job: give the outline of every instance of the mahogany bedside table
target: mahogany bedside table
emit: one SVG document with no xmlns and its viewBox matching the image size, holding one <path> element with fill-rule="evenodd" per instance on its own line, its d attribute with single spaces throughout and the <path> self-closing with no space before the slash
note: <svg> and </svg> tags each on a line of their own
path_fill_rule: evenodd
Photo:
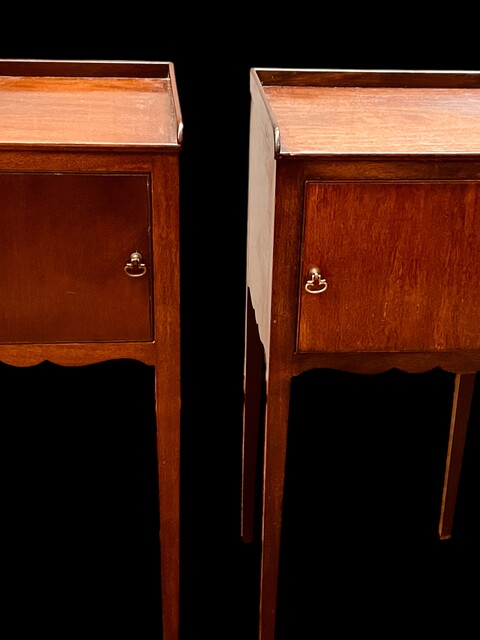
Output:
<svg viewBox="0 0 480 640">
<path fill-rule="evenodd" d="M 440 538 L 450 538 L 475 375 L 480 367 L 480 72 L 442 72 L 252 69 L 249 174 L 242 517 L 242 539 L 252 540 L 255 463 L 259 417 L 263 412 L 262 383 L 266 392 L 264 449 L 260 621 L 260 640 L 274 640 L 288 418 L 292 377 L 310 369 L 323 367 L 367 374 L 395 368 L 416 373 L 439 367 L 456 375 L 439 530 Z"/>
<path fill-rule="evenodd" d="M 182 143 L 183 127 L 173 65 L 166 62 L 0 60 L 0 223 L 3 271 L 0 286 L 0 361 L 17 366 L 30 366 L 46 360 L 62 366 L 84 365 L 113 359 L 134 359 L 155 367 L 157 442 L 159 497 L 162 621 L 164 640 L 178 640 L 179 620 L 180 335 L 179 286 L 179 153 Z"/>
</svg>

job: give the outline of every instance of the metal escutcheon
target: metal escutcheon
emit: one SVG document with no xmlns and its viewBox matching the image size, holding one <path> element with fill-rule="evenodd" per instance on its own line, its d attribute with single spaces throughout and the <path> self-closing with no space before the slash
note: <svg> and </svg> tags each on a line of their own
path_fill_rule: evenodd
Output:
<svg viewBox="0 0 480 640">
<path fill-rule="evenodd" d="M 309 293 L 316 294 L 323 293 L 327 289 L 328 283 L 321 275 L 320 271 L 317 267 L 313 267 L 309 272 L 310 279 L 306 282 L 305 286 L 305 290 Z"/>
<path fill-rule="evenodd" d="M 130 277 L 139 277 L 143 276 L 146 272 L 146 264 L 142 262 L 142 255 L 137 252 L 133 252 L 130 257 L 130 262 L 125 263 L 124 269 L 125 273 Z"/>
</svg>

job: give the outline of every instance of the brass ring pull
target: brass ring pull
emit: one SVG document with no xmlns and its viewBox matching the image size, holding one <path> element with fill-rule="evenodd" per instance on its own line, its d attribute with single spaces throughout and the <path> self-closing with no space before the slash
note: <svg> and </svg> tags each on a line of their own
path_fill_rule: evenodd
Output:
<svg viewBox="0 0 480 640">
<path fill-rule="evenodd" d="M 139 277 L 143 276 L 146 272 L 146 265 L 142 261 L 142 255 L 137 252 L 133 252 L 130 257 L 130 262 L 125 263 L 124 269 L 125 273 L 130 277 Z"/>
<path fill-rule="evenodd" d="M 312 277 L 305 283 L 305 290 L 309 293 L 316 294 L 323 293 L 327 288 L 328 284 L 326 280 L 322 278 L 319 270 L 316 266 L 309 271 L 309 275 Z"/>
</svg>

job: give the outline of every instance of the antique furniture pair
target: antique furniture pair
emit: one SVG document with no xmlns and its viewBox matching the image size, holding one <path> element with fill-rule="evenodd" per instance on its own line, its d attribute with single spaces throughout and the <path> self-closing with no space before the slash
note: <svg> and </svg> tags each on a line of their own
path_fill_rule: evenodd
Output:
<svg viewBox="0 0 480 640">
<path fill-rule="evenodd" d="M 440 538 L 450 537 L 475 374 L 480 367 L 480 334 L 478 330 L 480 263 L 480 74 L 473 72 L 408 72 L 252 69 L 247 250 L 242 525 L 243 540 L 252 540 L 256 455 L 264 385 L 266 392 L 259 639 L 274 640 L 289 402 L 292 377 L 317 366 L 369 374 L 395 368 L 416 372 L 440 367 L 456 374 L 440 525 Z M 155 366 L 163 640 L 179 639 L 179 488 L 180 466 L 179 153 L 182 146 L 183 126 L 173 64 L 156 62 L 122 62 L 1 60 L 0 65 L 0 225 L 3 242 L 2 312 L 0 316 L 0 361 L 23 367 L 47 360 L 67 367 L 126 357 Z"/>
</svg>

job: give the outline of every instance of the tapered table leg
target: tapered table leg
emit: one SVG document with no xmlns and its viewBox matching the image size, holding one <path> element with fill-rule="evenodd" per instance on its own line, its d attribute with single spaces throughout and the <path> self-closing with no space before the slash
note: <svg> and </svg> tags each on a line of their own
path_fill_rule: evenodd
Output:
<svg viewBox="0 0 480 640">
<path fill-rule="evenodd" d="M 253 541 L 258 459 L 259 427 L 264 411 L 264 401 L 262 393 L 264 381 L 264 352 L 258 331 L 254 310 L 251 301 L 249 292 L 247 292 L 245 345 L 244 386 L 243 427 L 242 454 L 242 493 L 241 516 L 241 535 L 244 542 L 249 543 Z"/>
<path fill-rule="evenodd" d="M 260 627 L 259 640 L 274 640 L 275 634 L 280 555 L 285 472 L 291 381 L 290 376 L 273 374 L 267 382 L 267 394 L 264 449 L 264 465 L 261 572 L 260 599 Z"/>
<path fill-rule="evenodd" d="M 454 516 L 461 471 L 462 461 L 473 394 L 476 374 L 457 374 L 455 380 L 455 386 L 451 421 L 444 481 L 439 528 L 439 535 L 441 539 L 449 539 L 452 534 Z"/>
<path fill-rule="evenodd" d="M 158 467 L 160 536 L 160 555 L 163 640 L 179 640 L 179 614 L 180 592 L 179 576 L 180 552 L 180 400 L 179 375 L 175 375 L 175 365 L 165 366 L 158 364 L 156 370 L 156 411 Z"/>
</svg>

